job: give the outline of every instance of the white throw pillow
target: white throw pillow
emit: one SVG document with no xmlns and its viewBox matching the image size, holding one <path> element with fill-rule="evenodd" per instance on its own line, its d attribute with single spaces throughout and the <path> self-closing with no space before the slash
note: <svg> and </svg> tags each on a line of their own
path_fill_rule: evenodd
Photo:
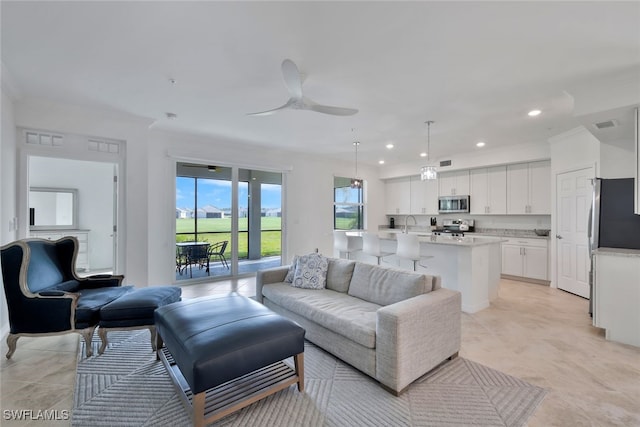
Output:
<svg viewBox="0 0 640 427">
<path fill-rule="evenodd" d="M 292 286 L 300 288 L 311 289 L 324 289 L 326 285 L 326 279 L 328 267 L 328 259 L 320 254 L 316 253 L 311 254 L 298 257 L 295 270 Z"/>
<path fill-rule="evenodd" d="M 293 258 L 288 270 L 288 271 L 284 280 L 284 282 L 291 283 L 293 282 L 293 280 L 297 263 L 299 256 L 295 255 Z"/>
</svg>

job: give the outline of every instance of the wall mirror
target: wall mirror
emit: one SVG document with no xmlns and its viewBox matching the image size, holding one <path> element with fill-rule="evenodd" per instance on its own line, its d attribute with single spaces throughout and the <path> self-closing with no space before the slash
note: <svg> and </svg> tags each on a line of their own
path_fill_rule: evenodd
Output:
<svg viewBox="0 0 640 427">
<path fill-rule="evenodd" d="M 77 229 L 78 213 L 78 189 L 60 188 L 31 187 L 29 193 L 29 217 L 31 230 L 66 229 Z"/>
</svg>

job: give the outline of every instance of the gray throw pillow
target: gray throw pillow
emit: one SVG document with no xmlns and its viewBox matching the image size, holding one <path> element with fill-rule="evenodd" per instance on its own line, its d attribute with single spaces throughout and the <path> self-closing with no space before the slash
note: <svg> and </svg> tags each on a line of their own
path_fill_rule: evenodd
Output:
<svg viewBox="0 0 640 427">
<path fill-rule="evenodd" d="M 284 282 L 291 283 L 293 282 L 294 275 L 298 258 L 300 257 L 296 255 L 295 255 L 292 260 L 287 273 L 285 277 Z"/>
<path fill-rule="evenodd" d="M 313 253 L 308 255 L 300 256 L 297 261 L 292 286 L 295 287 L 309 289 L 324 289 L 326 285 L 326 278 L 328 267 L 328 259 L 325 257 L 317 253 Z"/>
</svg>

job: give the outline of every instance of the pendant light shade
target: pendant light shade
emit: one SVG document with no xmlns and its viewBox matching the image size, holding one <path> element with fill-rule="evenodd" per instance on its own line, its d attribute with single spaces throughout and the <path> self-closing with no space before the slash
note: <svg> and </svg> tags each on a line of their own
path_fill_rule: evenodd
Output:
<svg viewBox="0 0 640 427">
<path fill-rule="evenodd" d="M 358 176 L 358 147 L 360 144 L 360 142 L 356 141 L 352 143 L 355 147 L 355 173 L 354 178 L 351 179 L 351 182 L 350 187 L 353 188 L 362 188 L 362 181 Z"/>
<path fill-rule="evenodd" d="M 428 166 L 429 161 L 430 143 L 430 127 L 433 121 L 426 121 L 428 133 L 427 144 L 427 148 L 426 155 L 427 165 L 421 167 L 420 172 L 420 178 L 422 181 L 429 180 L 433 180 L 437 179 L 437 172 L 435 166 Z"/>
<path fill-rule="evenodd" d="M 437 172 L 435 167 L 433 166 L 422 166 L 420 172 L 420 177 L 422 181 L 429 180 L 433 180 L 437 179 Z"/>
</svg>

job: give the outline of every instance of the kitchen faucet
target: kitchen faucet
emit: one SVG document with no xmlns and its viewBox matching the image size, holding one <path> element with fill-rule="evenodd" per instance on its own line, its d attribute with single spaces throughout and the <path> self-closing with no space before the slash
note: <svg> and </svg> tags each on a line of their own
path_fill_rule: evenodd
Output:
<svg viewBox="0 0 640 427">
<path fill-rule="evenodd" d="M 417 221 L 415 217 L 413 215 L 409 215 L 405 217 L 405 220 L 404 229 L 403 233 L 408 233 L 408 219 L 411 218 L 413 219 L 414 225 L 417 225 Z"/>
</svg>

